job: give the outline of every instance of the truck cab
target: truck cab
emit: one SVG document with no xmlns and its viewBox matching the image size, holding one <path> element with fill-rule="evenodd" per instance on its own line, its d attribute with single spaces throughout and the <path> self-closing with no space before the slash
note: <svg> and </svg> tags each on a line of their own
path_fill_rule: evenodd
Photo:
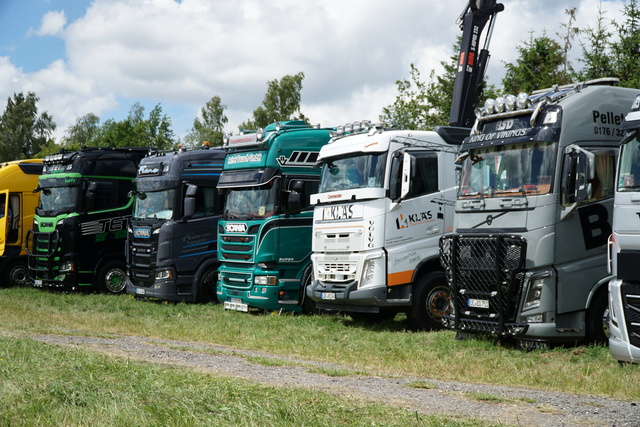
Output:
<svg viewBox="0 0 640 427">
<path fill-rule="evenodd" d="M 296 312 L 313 310 L 305 301 L 304 289 L 311 279 L 310 257 L 313 210 L 308 197 L 317 192 L 320 170 L 314 168 L 320 148 L 330 140 L 330 130 L 309 125 L 302 121 L 286 121 L 272 124 L 263 129 L 231 137 L 225 141 L 226 156 L 222 173 L 217 187 L 226 198 L 223 215 L 218 225 L 218 255 L 220 263 L 217 296 L 226 309 L 245 311 L 251 309 L 282 310 Z"/>
<path fill-rule="evenodd" d="M 438 128 L 436 132 L 400 130 L 366 122 L 353 125 L 343 134 L 339 131 L 329 144 L 321 148 L 318 162 L 323 166 L 319 192 L 310 197 L 314 205 L 313 238 L 313 281 L 307 288 L 307 294 L 316 304 L 317 308 L 343 311 L 358 319 L 377 319 L 391 317 L 398 312 L 406 312 L 412 326 L 419 329 L 433 329 L 441 326 L 440 317 L 449 311 L 449 292 L 439 258 L 438 239 L 446 231 L 452 231 L 455 194 L 455 172 L 454 161 L 462 138 L 469 134 L 469 129 Z"/>
<path fill-rule="evenodd" d="M 38 183 L 38 178 L 42 171 L 42 159 L 30 159 L 0 163 L 0 180 L 4 187 L 0 192 L 0 282 L 2 286 L 21 286 L 30 285 L 26 247 L 27 235 L 33 221 L 35 210 L 38 205 L 39 195 L 33 192 Z"/>
<path fill-rule="evenodd" d="M 217 281 L 217 225 L 222 211 L 223 199 L 215 187 L 221 172 L 225 154 L 223 149 L 211 149 L 205 144 L 202 149 L 183 149 L 151 153 L 140 162 L 137 176 L 134 180 L 135 203 L 127 234 L 127 266 L 128 278 L 126 292 L 140 298 L 179 302 L 203 302 L 216 301 L 215 292 Z"/>
<path fill-rule="evenodd" d="M 616 86 L 617 79 L 600 79 L 584 83 L 541 90 L 531 95 L 523 94 L 487 101 L 479 114 L 471 134 L 463 143 L 460 161 L 462 169 L 455 209 L 454 231 L 441 239 L 441 257 L 447 270 L 451 294 L 451 312 L 443 321 L 462 336 L 492 334 L 514 340 L 525 347 L 546 347 L 553 344 L 576 344 L 582 342 L 604 342 L 606 338 L 607 285 L 611 277 L 607 271 L 607 240 L 611 232 L 616 159 L 621 135 L 620 124 L 637 91 Z"/>
<path fill-rule="evenodd" d="M 97 290 L 109 293 L 120 293 L 124 291 L 126 282 L 125 247 L 127 224 L 133 209 L 133 183 L 140 161 L 149 151 L 145 148 L 86 148 L 76 152 L 64 152 L 46 157 L 43 161 L 43 171 L 35 191 L 40 193 L 40 202 L 37 208 L 27 246 L 30 273 L 34 286 L 67 291 Z"/>
<path fill-rule="evenodd" d="M 640 218 L 639 214 L 640 196 L 640 143 L 638 130 L 640 130 L 640 91 L 636 91 L 639 96 L 635 98 L 630 111 L 621 125 L 621 129 L 625 134 L 621 141 L 619 158 L 615 183 L 616 190 L 614 200 L 613 231 L 609 241 L 609 261 L 610 271 L 613 277 L 609 284 L 609 347 L 611 355 L 621 363 L 640 363 Z"/>
</svg>

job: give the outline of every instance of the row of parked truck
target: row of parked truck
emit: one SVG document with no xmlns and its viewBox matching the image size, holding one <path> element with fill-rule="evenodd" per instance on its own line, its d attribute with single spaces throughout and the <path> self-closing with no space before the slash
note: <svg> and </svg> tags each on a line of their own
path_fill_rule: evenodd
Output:
<svg viewBox="0 0 640 427">
<path fill-rule="evenodd" d="M 443 127 L 430 131 L 406 131 L 364 121 L 325 130 L 299 121 L 280 122 L 255 132 L 229 137 L 222 149 L 201 149 L 158 152 L 146 149 L 96 148 L 3 164 L 0 170 L 2 213 L 0 224 L 2 283 L 73 291 L 90 289 L 160 300 L 192 302 L 218 300 L 228 309 L 246 311 L 253 309 L 301 311 L 338 310 L 360 319 L 385 319 L 404 311 L 413 327 L 421 329 L 454 328 L 461 335 L 494 334 L 514 339 L 525 347 L 607 340 L 609 332 L 612 355 L 623 362 L 640 359 L 640 225 L 640 141 L 640 91 L 616 86 L 611 78 L 488 101 L 478 114 L 474 129 Z"/>
<path fill-rule="evenodd" d="M 640 168 L 640 90 L 618 87 L 616 79 L 603 79 L 492 99 L 476 110 L 489 51 L 478 46 L 487 23 L 490 35 L 496 14 L 504 8 L 494 0 L 472 0 L 462 15 L 463 37 L 449 126 L 427 131 L 402 130 L 385 124 L 363 121 L 326 129 L 291 120 L 225 139 L 222 149 L 207 148 L 164 152 L 134 148 L 89 148 L 36 160 L 10 162 L 1 166 L 0 265 L 3 284 L 25 284 L 68 291 L 94 289 L 156 300 L 194 302 L 219 301 L 229 310 L 342 311 L 357 319 L 386 319 L 403 312 L 414 329 L 454 328 L 460 337 L 490 334 L 508 338 L 527 348 L 609 340 L 612 356 L 625 363 L 640 360 Z"/>
</svg>

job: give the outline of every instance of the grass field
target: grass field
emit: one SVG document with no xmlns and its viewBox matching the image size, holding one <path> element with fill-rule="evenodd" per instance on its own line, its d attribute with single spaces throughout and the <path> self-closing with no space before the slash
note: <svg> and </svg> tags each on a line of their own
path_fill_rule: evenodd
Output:
<svg viewBox="0 0 640 427">
<path fill-rule="evenodd" d="M 476 422 L 431 418 L 405 411 L 359 402 L 341 400 L 331 395 L 269 388 L 238 380 L 223 379 L 179 369 L 164 368 L 127 360 L 46 345 L 22 338 L 31 334 L 120 334 L 220 344 L 319 361 L 334 362 L 360 372 L 413 375 L 436 379 L 496 384 L 605 396 L 629 400 L 640 399 L 640 368 L 633 366 L 620 367 L 610 356 L 606 347 L 597 346 L 524 352 L 484 340 L 455 341 L 453 332 L 410 332 L 403 316 L 374 326 L 355 322 L 344 316 L 302 316 L 274 313 L 257 315 L 224 311 L 220 305 L 161 304 L 137 301 L 127 296 L 72 295 L 18 288 L 0 290 L 0 378 L 0 425 L 39 424 L 73 425 L 92 424 L 86 417 L 93 417 L 104 425 L 176 425 L 180 424 L 295 425 L 341 424 L 368 425 L 476 425 Z"/>
</svg>

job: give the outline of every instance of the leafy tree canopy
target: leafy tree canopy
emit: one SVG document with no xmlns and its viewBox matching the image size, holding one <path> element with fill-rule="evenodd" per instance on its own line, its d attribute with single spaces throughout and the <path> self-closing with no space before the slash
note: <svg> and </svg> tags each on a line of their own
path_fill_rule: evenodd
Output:
<svg viewBox="0 0 640 427">
<path fill-rule="evenodd" d="M 38 113 L 37 103 L 40 99 L 31 91 L 25 96 L 22 92 L 8 98 L 6 107 L 0 119 L 0 161 L 9 161 L 35 157 L 42 148 L 54 142 L 52 134 L 56 127 L 52 117 L 46 112 Z"/>
<path fill-rule="evenodd" d="M 194 121 L 191 131 L 186 135 L 184 140 L 186 144 L 193 147 L 202 145 L 203 142 L 208 141 L 211 146 L 221 146 L 224 132 L 224 127 L 228 120 L 224 112 L 228 106 L 222 104 L 220 96 L 213 96 L 201 109 L 200 113 L 201 117 L 197 117 Z"/>
<path fill-rule="evenodd" d="M 308 120 L 300 110 L 302 83 L 304 76 L 304 72 L 300 72 L 292 76 L 287 75 L 278 80 L 272 80 L 267 83 L 267 91 L 261 105 L 253 112 L 253 117 L 240 125 L 240 129 L 255 129 L 266 126 L 277 121 L 298 120 L 303 120 L 308 122 Z"/>
</svg>

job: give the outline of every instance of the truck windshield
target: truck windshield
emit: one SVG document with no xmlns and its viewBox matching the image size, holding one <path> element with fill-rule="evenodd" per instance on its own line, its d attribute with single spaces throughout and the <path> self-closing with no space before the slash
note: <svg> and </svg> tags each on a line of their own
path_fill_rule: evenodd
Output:
<svg viewBox="0 0 640 427">
<path fill-rule="evenodd" d="M 460 198 L 483 197 L 502 197 L 513 194 L 540 195 L 551 193 L 556 158 L 557 146 L 554 142 L 530 142 L 517 144 L 495 146 L 470 150 L 468 157 L 464 160 L 458 194 Z"/>
<path fill-rule="evenodd" d="M 79 186 L 66 186 L 62 187 L 42 187 L 40 196 L 39 209 L 48 212 L 71 212 L 75 211 L 76 204 L 79 188 Z"/>
<path fill-rule="evenodd" d="M 386 152 L 378 154 L 366 154 L 344 158 L 332 159 L 326 159 L 323 167 L 320 185 L 319 192 L 327 192 L 352 189 L 367 188 L 383 188 L 386 162 Z"/>
<path fill-rule="evenodd" d="M 277 205 L 277 184 L 271 183 L 270 184 L 257 187 L 231 189 L 227 196 L 225 204 L 225 218 L 264 218 L 274 215 Z"/>
<path fill-rule="evenodd" d="M 639 134 L 636 134 L 636 137 L 621 146 L 620 157 L 620 163 L 617 182 L 617 190 L 621 192 L 636 191 L 640 191 L 640 143 L 638 139 Z"/>
<path fill-rule="evenodd" d="M 133 217 L 139 219 L 171 219 L 173 215 L 173 205 L 175 189 L 168 189 L 168 190 L 149 192 L 138 192 L 133 213 Z"/>
</svg>

